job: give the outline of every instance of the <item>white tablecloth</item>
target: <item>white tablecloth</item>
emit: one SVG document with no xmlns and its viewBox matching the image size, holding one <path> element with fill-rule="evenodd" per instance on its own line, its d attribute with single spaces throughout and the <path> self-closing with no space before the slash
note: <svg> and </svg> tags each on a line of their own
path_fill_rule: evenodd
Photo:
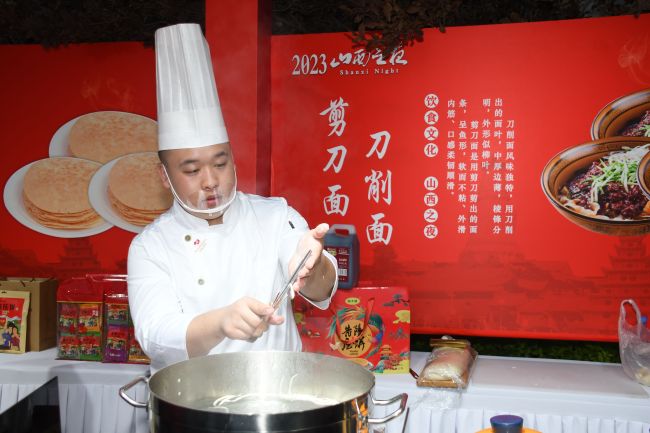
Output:
<svg viewBox="0 0 650 433">
<path fill-rule="evenodd" d="M 118 393 L 119 388 L 138 376 L 148 372 L 148 365 L 122 364 L 104 364 L 97 362 L 56 360 L 56 348 L 40 352 L 30 352 L 22 355 L 0 354 L 0 413 L 52 377 L 58 376 L 62 429 L 63 433 L 146 433 L 148 429 L 146 411 L 142 409 L 137 410 L 122 400 Z M 140 383 L 128 393 L 139 401 L 146 401 L 147 396 L 145 384 Z"/>
<path fill-rule="evenodd" d="M 474 433 L 489 426 L 489 420 L 493 415 L 508 413 L 523 416 L 526 426 L 547 433 L 650 433 L 650 390 L 627 378 L 619 364 L 594 363 L 556 360 L 543 360 L 479 356 L 467 389 L 463 392 L 418 388 L 410 375 L 376 375 L 375 398 L 387 399 L 403 392 L 409 394 L 407 432 L 456 433 Z M 118 392 L 120 387 L 148 370 L 148 366 L 138 365 L 55 360 L 55 349 L 40 352 L 32 352 L 22 355 L 0 354 L 0 412 L 52 377 L 59 376 L 60 402 L 63 432 L 70 433 L 143 433 L 148 431 L 145 409 L 134 409 L 120 398 Z M 424 364 L 427 353 L 416 353 L 411 356 L 412 369 L 419 372 Z M 137 400 L 146 402 L 146 386 L 140 383 L 128 393 Z M 384 426 L 387 433 L 401 433 L 404 416 L 400 417 Z M 376 407 L 373 416 L 379 417 L 395 409 L 394 405 L 386 407 Z"/>
<path fill-rule="evenodd" d="M 523 417 L 525 426 L 546 433 L 650 433 L 650 388 L 644 387 L 629 379 L 623 372 L 620 364 L 582 362 L 576 361 L 479 356 L 471 377 L 469 387 L 461 392 L 416 387 L 413 379 L 405 375 L 376 375 L 375 398 L 386 399 L 401 392 L 407 392 L 409 396 L 408 432 L 473 433 L 490 426 L 489 419 L 498 414 L 513 414 Z M 419 373 L 424 365 L 427 353 L 411 353 L 411 365 L 413 370 Z M 386 426 L 386 433 L 401 433 L 401 418 Z M 380 417 L 393 408 L 378 408 Z"/>
</svg>

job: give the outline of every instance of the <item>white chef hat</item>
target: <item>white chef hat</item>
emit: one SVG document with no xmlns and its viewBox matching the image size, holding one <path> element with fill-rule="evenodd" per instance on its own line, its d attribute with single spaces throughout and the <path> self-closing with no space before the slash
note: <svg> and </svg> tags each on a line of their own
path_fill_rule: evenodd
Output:
<svg viewBox="0 0 650 433">
<path fill-rule="evenodd" d="M 209 47 L 198 24 L 178 24 L 158 29 L 155 34 L 156 70 L 158 122 L 158 150 L 193 148 L 228 142 L 228 137 L 218 97 L 212 66 Z"/>
</svg>

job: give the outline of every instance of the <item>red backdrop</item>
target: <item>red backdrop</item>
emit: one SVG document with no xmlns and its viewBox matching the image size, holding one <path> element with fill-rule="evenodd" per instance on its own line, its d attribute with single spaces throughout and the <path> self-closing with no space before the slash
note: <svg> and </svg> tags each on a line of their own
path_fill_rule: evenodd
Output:
<svg viewBox="0 0 650 433">
<path fill-rule="evenodd" d="M 4 190 L 8 180 L 18 169 L 34 161 L 48 157 L 50 141 L 62 125 L 80 115 L 96 111 L 113 110 L 130 112 L 156 119 L 155 59 L 153 47 L 146 48 L 140 43 L 102 43 L 70 45 L 47 50 L 35 45 L 0 46 L 0 57 L 4 61 L 0 73 L 0 89 L 5 102 L 0 109 L 1 140 L 5 154 L 0 167 L 0 184 Z M 237 3 L 230 0 L 206 3 L 206 37 L 210 45 L 219 94 L 238 169 L 238 188 L 246 192 L 269 191 L 268 167 L 258 176 L 260 169 L 269 166 L 270 138 L 268 131 L 268 110 L 269 74 L 257 71 L 268 56 L 270 40 L 270 28 L 258 26 L 258 22 L 267 22 L 270 16 L 259 14 L 256 2 Z M 115 227 L 94 236 L 65 239 L 37 232 L 19 223 L 3 205 L 0 209 L 0 276 L 54 276 L 60 279 L 92 272 L 126 272 L 126 258 L 129 244 L 135 234 Z M 258 130 L 267 132 L 260 136 Z"/>
<path fill-rule="evenodd" d="M 591 123 L 600 109 L 615 98 L 650 87 L 650 15 L 523 24 L 448 28 L 445 34 L 428 29 L 423 41 L 386 60 L 350 48 L 349 40 L 343 33 L 274 37 L 272 43 L 272 194 L 283 195 L 314 224 L 321 222 L 355 224 L 361 245 L 361 281 L 406 285 L 411 289 L 412 331 L 419 332 L 607 340 L 616 340 L 618 304 L 628 296 L 650 306 L 650 258 L 647 237 L 617 237 L 591 233 L 567 221 L 549 204 L 540 187 L 540 174 L 547 161 L 561 150 L 590 140 Z"/>
<path fill-rule="evenodd" d="M 221 43 L 216 10 L 208 8 L 208 29 L 222 103 L 231 138 L 237 142 L 238 176 L 244 191 L 264 191 L 264 163 L 271 166 L 272 194 L 285 196 L 310 222 L 351 223 L 357 227 L 361 244 L 361 280 L 408 285 L 412 296 L 412 331 L 615 340 L 618 304 L 624 297 L 635 297 L 643 305 L 650 303 L 650 262 L 647 238 L 622 238 L 593 234 L 566 222 L 547 202 L 538 183 L 542 166 L 558 151 L 589 139 L 590 123 L 600 108 L 619 96 L 650 87 L 650 65 L 647 50 L 649 16 L 448 29 L 446 34 L 428 30 L 425 42 L 406 49 L 403 55 L 384 65 L 364 55 L 356 55 L 343 34 L 273 37 L 272 74 L 273 131 L 271 160 L 264 159 L 269 147 L 263 137 L 265 100 L 263 34 L 242 30 L 241 46 Z M 103 110 L 127 111 L 155 118 L 154 51 L 136 43 L 72 45 L 49 51 L 37 46 L 0 46 L 4 67 L 0 71 L 0 86 L 4 99 L 1 134 L 5 156 L 0 166 L 0 184 L 4 186 L 13 172 L 33 161 L 47 156 L 50 139 L 61 125 L 81 114 Z M 134 234 L 115 227 L 92 237 L 66 239 L 40 234 L 17 222 L 4 207 L 0 208 L 0 275 L 65 277 L 90 272 L 124 272 L 127 248 Z M 458 200 L 462 192 L 448 188 L 450 132 L 460 138 L 462 120 L 468 132 L 501 132 L 503 160 L 502 196 L 494 195 L 494 180 L 471 178 L 471 149 L 455 162 L 467 164 L 466 203 Z M 256 11 L 247 9 L 235 17 L 238 25 L 257 27 Z M 333 197 L 348 197 L 346 214 L 332 213 Z M 434 207 L 439 219 L 426 224 L 423 215 Z M 436 237 L 425 238 L 427 224 L 436 225 Z M 431 142 L 438 146 L 437 156 L 425 157 Z M 365 230 L 376 219 L 373 244 Z M 300 69 L 303 54 L 308 72 L 316 72 L 305 76 Z M 425 180 L 431 175 L 439 182 L 436 189 Z M 506 168 L 507 152 L 512 152 L 513 166 Z M 235 66 L 219 59 L 235 58 L 241 59 Z M 431 139 L 429 127 L 437 128 L 438 138 Z M 430 192 L 437 194 L 437 204 L 432 204 Z M 347 150 L 344 161 L 336 151 Z M 438 104 L 426 106 L 436 95 Z M 473 195 L 480 198 L 473 210 Z"/>
<path fill-rule="evenodd" d="M 155 62 L 153 49 L 146 49 L 139 43 L 108 43 L 104 44 L 83 44 L 47 50 L 39 46 L 0 46 L 0 54 L 4 67 L 0 69 L 0 89 L 5 101 L 2 107 L 1 134 L 5 155 L 0 166 L 0 183 L 4 188 L 9 177 L 20 168 L 33 161 L 48 157 L 50 141 L 60 126 L 84 113 L 106 110 L 126 111 L 156 118 L 155 85 Z M 61 278 L 74 275 L 82 275 L 86 272 L 117 272 L 124 273 L 128 246 L 134 234 L 115 227 L 91 237 L 66 239 L 45 235 L 27 228 L 12 217 L 4 206 L 0 210 L 0 225 L 3 234 L 0 240 L 0 276 L 57 276 Z"/>
</svg>

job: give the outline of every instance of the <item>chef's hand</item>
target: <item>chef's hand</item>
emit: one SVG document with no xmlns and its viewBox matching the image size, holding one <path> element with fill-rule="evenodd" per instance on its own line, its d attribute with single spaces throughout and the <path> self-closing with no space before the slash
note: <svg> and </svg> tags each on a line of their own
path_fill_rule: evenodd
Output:
<svg viewBox="0 0 650 433">
<path fill-rule="evenodd" d="M 269 327 L 269 325 L 278 325 L 284 323 L 284 317 L 275 315 L 271 306 L 256 299 L 248 297 L 243 297 L 224 309 L 224 313 L 220 325 L 220 333 L 225 337 L 232 339 L 247 340 L 259 338 Z"/>
<path fill-rule="evenodd" d="M 284 317 L 275 315 L 272 307 L 268 304 L 249 297 L 244 297 L 225 307 L 211 310 L 196 317 L 189 324 L 186 334 L 186 347 L 189 357 L 206 355 L 211 349 L 220 343 L 226 338 L 253 341 L 267 331 L 270 325 L 278 325 L 284 322 Z"/>
<path fill-rule="evenodd" d="M 299 292 L 305 285 L 312 274 L 312 270 L 317 267 L 321 260 L 321 255 L 323 248 L 323 239 L 329 228 L 329 224 L 322 223 L 304 234 L 298 244 L 296 250 L 289 263 L 289 275 L 292 275 L 296 268 L 304 257 L 308 250 L 311 250 L 311 254 L 304 266 L 300 271 L 297 279 L 292 288 L 295 293 Z"/>
<path fill-rule="evenodd" d="M 335 268 L 329 260 L 322 258 L 323 246 L 323 239 L 329 228 L 329 224 L 322 223 L 304 234 L 297 245 L 296 250 L 289 263 L 289 276 L 293 273 L 300 262 L 304 257 L 308 250 L 312 252 L 305 265 L 300 271 L 297 279 L 292 288 L 294 292 L 302 292 L 303 295 L 314 301 L 320 301 L 328 298 L 330 294 L 337 276 Z"/>
</svg>

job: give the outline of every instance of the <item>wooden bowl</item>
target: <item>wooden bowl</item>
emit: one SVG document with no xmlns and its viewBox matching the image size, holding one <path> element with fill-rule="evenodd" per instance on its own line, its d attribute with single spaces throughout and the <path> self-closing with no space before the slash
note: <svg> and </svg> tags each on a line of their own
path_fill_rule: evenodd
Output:
<svg viewBox="0 0 650 433">
<path fill-rule="evenodd" d="M 588 168 L 592 162 L 599 160 L 611 152 L 621 150 L 624 146 L 633 147 L 650 143 L 650 137 L 610 137 L 581 144 L 558 153 L 547 163 L 542 172 L 541 179 L 542 188 L 547 198 L 557 211 L 566 218 L 581 227 L 597 233 L 620 236 L 636 236 L 650 233 L 650 218 L 619 220 L 609 219 L 605 217 L 584 215 L 566 207 L 559 201 L 559 192 L 576 174 Z"/>
<path fill-rule="evenodd" d="M 642 116 L 645 111 L 650 110 L 650 89 L 645 89 L 616 99 L 608 104 L 599 111 L 592 123 L 591 130 L 591 136 L 593 140 L 609 137 L 620 136 L 626 127 L 633 122 L 638 121 Z"/>
<path fill-rule="evenodd" d="M 650 152 L 643 157 L 638 166 L 637 171 L 637 175 L 640 187 L 646 197 L 650 200 Z"/>
</svg>

